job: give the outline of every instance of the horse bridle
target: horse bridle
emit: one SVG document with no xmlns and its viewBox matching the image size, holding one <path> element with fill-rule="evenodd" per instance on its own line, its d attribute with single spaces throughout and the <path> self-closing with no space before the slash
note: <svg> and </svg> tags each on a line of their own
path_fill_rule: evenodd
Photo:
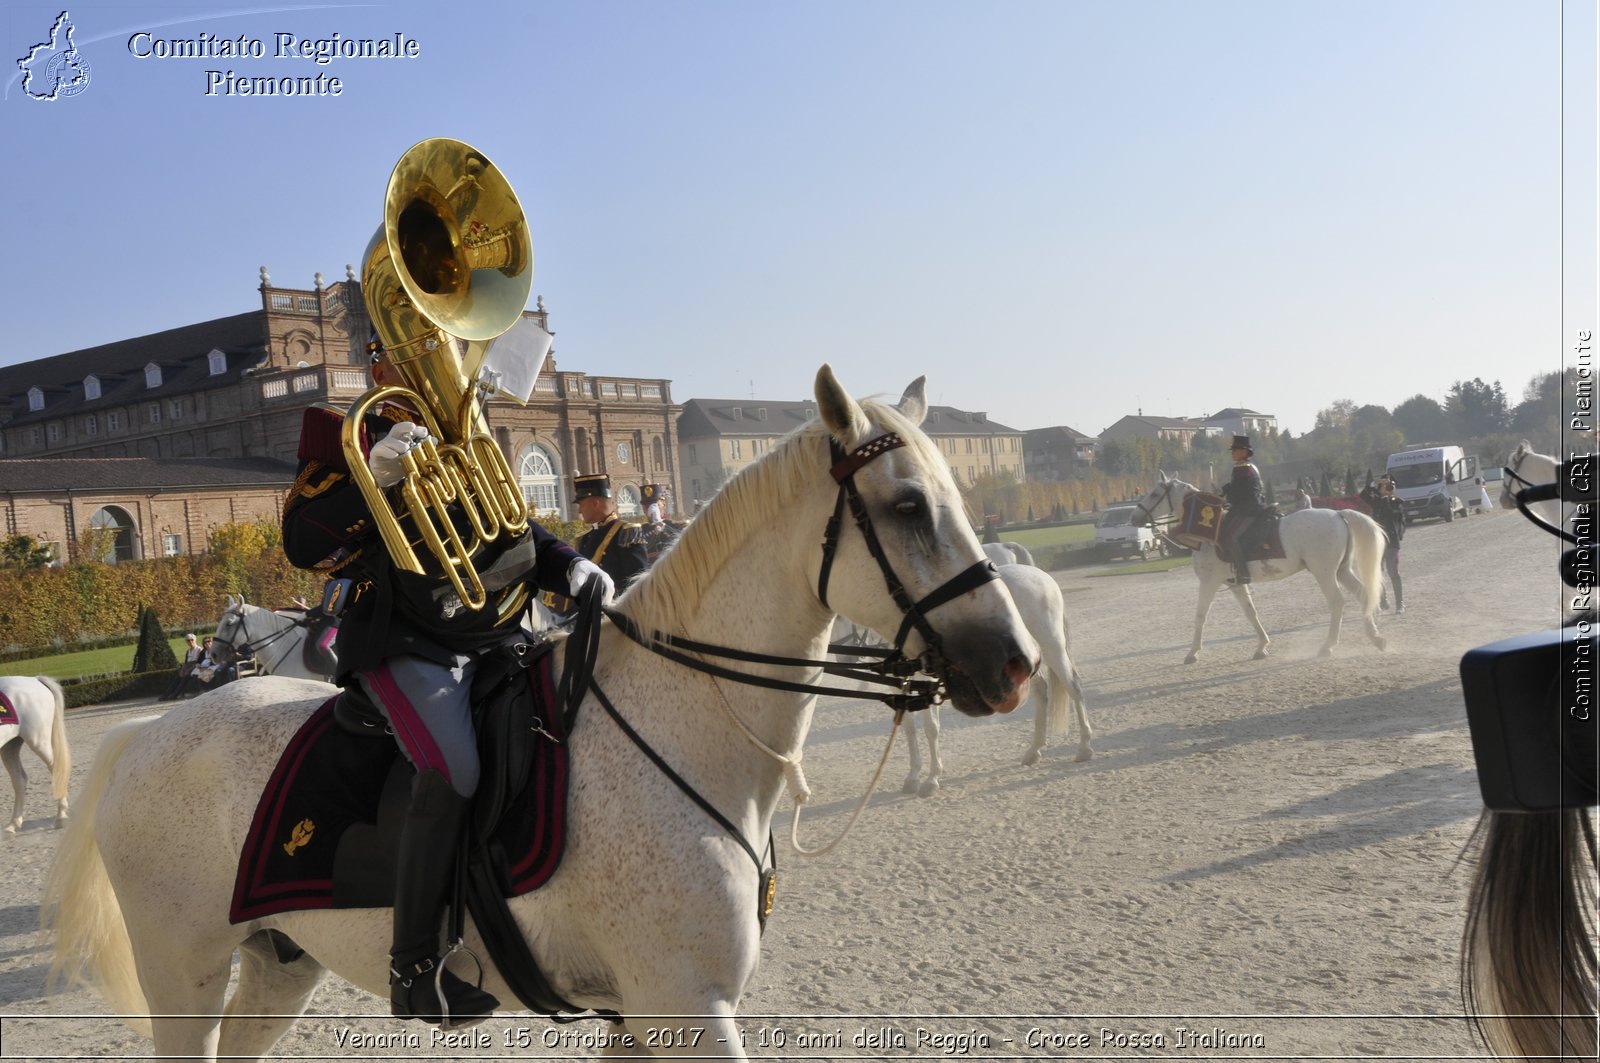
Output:
<svg viewBox="0 0 1600 1063">
<path fill-rule="evenodd" d="M 304 617 L 297 619 L 290 617 L 291 625 L 271 632 L 257 641 L 251 640 L 247 627 L 247 614 L 241 609 L 237 614 L 237 630 L 246 636 L 244 641 L 236 645 L 230 638 L 225 638 L 220 633 L 213 636 L 213 645 L 220 644 L 225 651 L 236 657 L 240 655 L 240 650 L 247 650 L 254 656 L 258 657 L 263 649 L 286 637 L 298 627 L 309 627 L 309 619 Z M 287 615 L 274 611 L 275 615 Z"/>
<path fill-rule="evenodd" d="M 1578 537 L 1564 528 L 1551 525 L 1531 510 L 1530 503 L 1562 499 L 1559 462 L 1556 471 L 1557 479 L 1549 484 L 1535 484 L 1519 474 L 1520 465 L 1530 452 L 1523 450 L 1513 463 L 1502 468 L 1502 475 L 1522 486 L 1520 490 L 1514 490 L 1510 492 L 1518 510 L 1525 518 L 1537 526 L 1571 543 L 1578 544 Z"/>
<path fill-rule="evenodd" d="M 893 432 L 877 437 L 847 453 L 838 442 L 830 439 L 831 475 L 839 487 L 832 516 L 826 526 L 817 585 L 818 600 L 828 611 L 827 588 L 840 541 L 844 513 L 847 506 L 880 570 L 891 597 L 904 616 L 891 649 L 855 648 L 842 643 L 828 646 L 835 655 L 877 659 L 872 665 L 782 657 L 732 649 L 656 632 L 646 635 L 629 617 L 611 609 L 605 613 L 630 638 L 660 655 L 696 670 L 741 683 L 795 692 L 879 700 L 898 710 L 913 711 L 942 703 L 946 694 L 943 677 L 950 667 L 941 636 L 925 616 L 934 609 L 999 577 L 994 564 L 986 558 L 969 566 L 920 600 L 913 602 L 882 548 L 865 503 L 855 483 L 855 472 L 878 456 L 906 445 L 904 438 Z M 897 687 L 898 693 L 860 691 L 754 676 L 692 657 L 691 653 L 754 663 L 814 668 L 837 677 Z M 923 635 L 924 652 L 916 659 L 905 658 L 904 645 L 912 629 Z M 920 671 L 935 678 L 914 678 Z"/>
<path fill-rule="evenodd" d="M 1175 481 L 1168 480 L 1161 484 L 1161 497 L 1157 504 L 1161 501 L 1166 501 L 1175 516 L 1177 512 L 1177 505 L 1172 502 L 1171 495 Z M 1155 527 L 1155 512 L 1145 506 L 1142 499 L 1134 505 L 1145 517 L 1151 528 Z"/>
</svg>

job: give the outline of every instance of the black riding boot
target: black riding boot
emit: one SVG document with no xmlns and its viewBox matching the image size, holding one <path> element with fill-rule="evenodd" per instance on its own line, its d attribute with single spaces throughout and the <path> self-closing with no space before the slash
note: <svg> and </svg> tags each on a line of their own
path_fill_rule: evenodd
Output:
<svg viewBox="0 0 1600 1063">
<path fill-rule="evenodd" d="M 400 1018 L 414 1018 L 450 1028 L 472 1025 L 489 1017 L 500 1003 L 495 997 L 443 970 L 440 943 L 440 924 L 454 876 L 455 861 L 468 809 L 468 799 L 461 797 L 439 771 L 420 771 L 412 782 L 410 806 L 398 844 L 390 981 L 392 1014 Z"/>
<path fill-rule="evenodd" d="M 1234 560 L 1233 565 L 1235 572 L 1235 577 L 1228 582 L 1235 585 L 1247 585 L 1251 583 L 1251 579 L 1248 569 L 1248 560 L 1241 556 Z M 1242 553 L 1241 549 L 1236 545 L 1236 551 Z"/>
</svg>

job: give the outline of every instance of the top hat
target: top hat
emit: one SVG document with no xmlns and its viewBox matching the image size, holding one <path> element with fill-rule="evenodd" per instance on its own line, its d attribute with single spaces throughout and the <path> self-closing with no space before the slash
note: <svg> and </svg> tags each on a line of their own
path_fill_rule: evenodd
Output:
<svg viewBox="0 0 1600 1063">
<path fill-rule="evenodd" d="M 663 490 L 662 485 L 653 483 L 641 484 L 641 500 L 646 504 L 653 502 L 660 501 L 663 496 Z"/>
<path fill-rule="evenodd" d="M 1253 455 L 1253 450 L 1250 437 L 1247 435 L 1234 435 L 1230 449 L 1245 449 L 1249 454 Z"/>
<path fill-rule="evenodd" d="M 611 498 L 612 494 L 609 476 L 604 473 L 575 476 L 574 481 L 574 503 L 589 497 Z"/>
</svg>

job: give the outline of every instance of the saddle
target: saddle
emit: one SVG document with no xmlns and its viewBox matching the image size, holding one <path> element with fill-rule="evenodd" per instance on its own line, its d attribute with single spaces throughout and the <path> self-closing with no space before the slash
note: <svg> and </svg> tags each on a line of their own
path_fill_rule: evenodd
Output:
<svg viewBox="0 0 1600 1063">
<path fill-rule="evenodd" d="M 1241 533 L 1230 543 L 1226 535 L 1213 545 L 1219 559 L 1232 564 L 1234 559 L 1232 551 L 1236 548 L 1244 552 L 1246 561 L 1263 561 L 1286 559 L 1286 554 L 1282 544 L 1280 528 L 1280 515 L 1275 507 L 1270 506 L 1256 518 L 1252 526 Z"/>
<path fill-rule="evenodd" d="M 232 924 L 292 910 L 392 907 L 397 841 L 414 772 L 387 731 L 383 716 L 356 690 L 345 690 L 318 707 L 290 740 L 262 791 L 241 853 L 229 917 Z M 499 649 L 481 661 L 472 686 L 481 757 L 480 783 L 472 804 L 465 900 L 495 963 L 527 1008 L 549 1014 L 572 1009 L 544 981 L 504 901 L 543 886 L 559 867 L 565 844 L 568 758 L 556 696 L 550 643 L 521 654 Z"/>
<path fill-rule="evenodd" d="M 12 702 L 4 693 L 0 693 L 0 726 L 15 725 L 20 725 L 20 716 Z"/>
</svg>

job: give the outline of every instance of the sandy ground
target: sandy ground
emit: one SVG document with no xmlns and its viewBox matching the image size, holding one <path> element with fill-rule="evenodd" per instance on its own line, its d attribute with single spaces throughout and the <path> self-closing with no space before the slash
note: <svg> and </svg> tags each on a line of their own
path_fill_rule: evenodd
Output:
<svg viewBox="0 0 1600 1063">
<path fill-rule="evenodd" d="M 1455 970 L 1469 868 L 1457 862 L 1480 809 L 1457 668 L 1465 649 L 1558 622 L 1557 544 L 1512 514 L 1413 528 L 1404 545 L 1407 614 L 1380 618 L 1390 651 L 1380 654 L 1352 624 L 1334 658 L 1317 658 L 1327 616 L 1309 576 L 1255 587 L 1259 610 L 1275 642 L 1270 660 L 1252 661 L 1254 640 L 1231 597 L 1215 603 L 1201 662 L 1184 667 L 1197 588 L 1189 570 L 1120 576 L 1121 564 L 1061 574 L 1096 737 L 1094 759 L 1076 764 L 1064 738 L 1033 768 L 1017 763 L 1031 735 L 1031 709 L 981 722 L 944 713 L 945 788 L 927 800 L 898 792 L 907 764 L 901 736 L 878 791 L 851 834 L 826 856 L 804 859 L 786 848 L 790 812 L 779 815 L 780 886 L 758 976 L 740 1007 L 750 1055 L 762 1058 L 1465 1058 L 1482 1055 L 1460 1014 Z M 34 778 L 24 833 L 0 840 L 0 1057 L 44 1059 L 144 1055 L 150 1046 L 113 1019 L 90 991 L 43 996 L 47 949 L 36 932 L 39 889 L 56 843 L 43 768 L 26 753 Z M 546 1043 L 594 1037 L 601 1023 L 559 1027 L 511 1013 L 480 1027 L 489 1044 L 468 1049 L 429 1046 L 422 1026 L 389 1023 L 384 1002 L 330 977 L 304 1020 L 278 1045 L 279 1058 L 562 1058 L 595 1053 Z M 802 817 L 802 841 L 820 846 L 839 834 L 871 775 L 890 732 L 887 712 L 825 698 L 807 747 L 806 766 L 816 796 Z M 104 728 L 141 707 L 120 706 L 75 712 L 68 723 L 78 775 L 86 772 Z M 341 1048 L 353 1017 L 365 1032 L 417 1031 L 422 1047 Z"/>
</svg>

